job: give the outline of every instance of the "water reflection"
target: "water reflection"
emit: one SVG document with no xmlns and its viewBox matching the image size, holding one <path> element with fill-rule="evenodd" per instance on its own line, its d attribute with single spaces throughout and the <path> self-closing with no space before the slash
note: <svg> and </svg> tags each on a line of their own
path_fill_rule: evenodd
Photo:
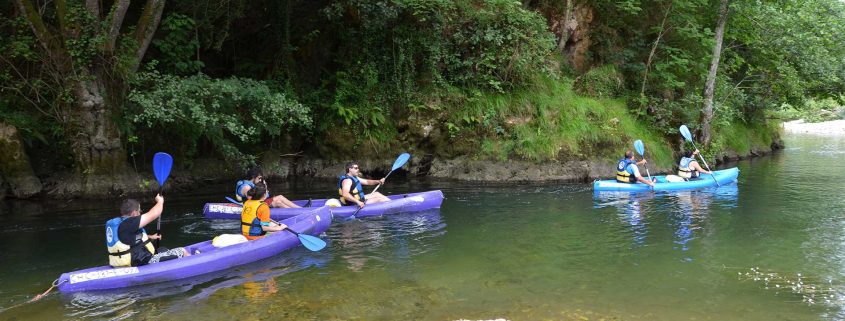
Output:
<svg viewBox="0 0 845 321">
<path fill-rule="evenodd" d="M 649 212 L 644 206 L 647 208 L 650 201 L 655 197 L 655 193 L 639 193 L 617 192 L 598 192 L 594 194 L 594 208 L 616 207 L 617 211 L 617 216 L 630 233 L 635 246 L 640 246 L 644 245 L 648 234 L 648 228 L 645 219 L 645 213 Z"/>
<path fill-rule="evenodd" d="M 683 252 L 690 250 L 690 242 L 696 238 L 697 231 L 701 230 L 706 223 L 712 206 L 718 206 L 722 208 L 737 208 L 738 188 L 737 183 L 718 187 L 697 190 L 679 191 L 668 191 L 653 193 L 599 192 L 594 193 L 594 208 L 598 209 L 611 207 L 617 209 L 617 216 L 629 233 L 635 246 L 641 246 L 645 244 L 649 234 L 649 225 L 665 221 L 672 226 L 673 241 L 676 250 Z M 653 213 L 668 213 L 668 217 L 648 217 Z M 685 255 L 683 261 L 692 261 L 691 257 Z"/>
<path fill-rule="evenodd" d="M 400 262 L 388 262 L 392 263 L 403 263 L 415 255 L 426 253 L 434 248 L 434 238 L 445 233 L 445 224 L 441 218 L 439 208 L 427 211 L 351 220 L 335 226 L 327 231 L 327 235 L 332 240 L 333 250 L 342 252 L 341 258 L 345 260 L 349 270 L 357 272 L 361 271 L 369 262 L 388 263 L 384 260 L 395 260 Z M 384 256 L 385 248 L 391 248 L 387 253 L 393 254 L 388 257 Z M 413 245 L 408 243 L 420 243 Z"/>
</svg>

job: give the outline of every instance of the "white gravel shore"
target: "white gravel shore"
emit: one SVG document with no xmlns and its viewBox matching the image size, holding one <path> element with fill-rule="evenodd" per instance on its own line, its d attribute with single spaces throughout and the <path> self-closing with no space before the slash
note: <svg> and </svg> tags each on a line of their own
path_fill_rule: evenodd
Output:
<svg viewBox="0 0 845 321">
<path fill-rule="evenodd" d="M 781 123 L 785 133 L 799 133 L 821 135 L 845 136 L 845 120 L 839 120 L 815 123 L 805 123 L 803 119 Z"/>
</svg>

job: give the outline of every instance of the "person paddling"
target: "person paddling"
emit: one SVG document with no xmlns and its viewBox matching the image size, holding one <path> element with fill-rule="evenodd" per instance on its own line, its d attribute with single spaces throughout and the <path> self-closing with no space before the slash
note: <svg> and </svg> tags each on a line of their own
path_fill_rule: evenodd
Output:
<svg viewBox="0 0 845 321">
<path fill-rule="evenodd" d="M 701 173 L 712 174 L 712 172 L 705 169 L 701 167 L 695 159 L 695 155 L 699 153 L 698 148 L 693 151 L 687 150 L 682 157 L 679 162 L 679 167 L 678 176 L 688 180 L 691 179 L 695 179 L 699 178 Z"/>
<path fill-rule="evenodd" d="M 270 211 L 269 206 L 266 201 L 267 194 L 266 189 L 266 183 L 260 182 L 248 191 L 247 200 L 243 203 L 243 207 L 241 215 L 241 233 L 249 240 L 254 240 L 262 238 L 269 232 L 275 232 L 283 230 L 288 227 L 284 224 L 273 222 L 270 218 Z"/>
<path fill-rule="evenodd" d="M 109 264 L 113 267 L 141 266 L 184 257 L 190 255 L 185 249 L 180 247 L 168 250 L 164 247 L 155 248 L 150 240 L 162 238 L 159 234 L 148 235 L 143 227 L 156 220 L 162 213 L 164 200 L 160 194 L 155 197 L 156 204 L 146 213 L 140 214 L 140 203 L 133 199 L 125 199 L 120 207 L 121 215 L 106 222 L 106 238 L 109 257 Z"/>
<path fill-rule="evenodd" d="M 377 180 L 360 178 L 360 169 L 358 163 L 353 161 L 346 164 L 346 173 L 340 176 L 337 185 L 341 203 L 344 205 L 356 205 L 362 208 L 367 204 L 377 203 L 391 201 L 388 197 L 378 192 L 374 192 L 370 194 L 365 194 L 362 185 L 380 185 L 384 184 L 384 178 Z"/>
<path fill-rule="evenodd" d="M 242 203 L 247 197 L 247 193 L 259 183 L 264 182 L 263 174 L 261 168 L 258 166 L 254 166 L 247 171 L 246 178 L 237 182 L 235 190 L 235 199 Z M 269 190 L 265 189 L 267 193 L 266 202 L 270 207 L 279 208 L 300 208 L 300 206 L 292 202 L 282 195 L 277 195 L 270 197 Z"/>
<path fill-rule="evenodd" d="M 617 166 L 616 181 L 624 183 L 633 183 L 640 182 L 654 187 L 654 183 L 642 177 L 638 169 L 637 165 L 642 165 L 648 162 L 644 158 L 639 161 L 635 161 L 633 152 L 629 150 L 625 154 L 624 158 L 619 161 Z"/>
</svg>

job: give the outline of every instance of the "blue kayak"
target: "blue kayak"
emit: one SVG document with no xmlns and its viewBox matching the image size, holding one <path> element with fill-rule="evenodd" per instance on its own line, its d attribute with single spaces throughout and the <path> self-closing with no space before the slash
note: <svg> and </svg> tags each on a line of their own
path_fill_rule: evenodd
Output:
<svg viewBox="0 0 845 321">
<path fill-rule="evenodd" d="M 724 185 L 736 183 L 739 172 L 738 168 L 734 168 L 729 169 L 714 171 L 712 176 L 704 173 L 700 178 L 679 182 L 671 182 L 667 181 L 666 176 L 652 176 L 657 179 L 653 188 L 643 183 L 622 183 L 615 180 L 596 180 L 593 185 L 594 192 L 609 191 L 638 192 L 653 191 L 668 191 L 697 189 L 717 186 L 717 180 L 719 185 Z"/>
</svg>

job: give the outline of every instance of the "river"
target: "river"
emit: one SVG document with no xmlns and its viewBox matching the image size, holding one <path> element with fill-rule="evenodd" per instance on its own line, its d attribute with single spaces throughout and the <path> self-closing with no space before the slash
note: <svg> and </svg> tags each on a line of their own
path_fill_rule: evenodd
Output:
<svg viewBox="0 0 845 321">
<path fill-rule="evenodd" d="M 447 197 L 439 211 L 335 222 L 323 238 L 330 244 L 320 253 L 299 247 L 267 260 L 204 277 L 119 291 L 66 294 L 55 292 L 34 303 L 24 303 L 47 288 L 61 273 L 106 263 L 102 224 L 117 212 L 118 201 L 5 201 L 0 208 L 0 320 L 119 319 L 214 320 L 456 320 L 460 319 L 571 320 L 845 320 L 845 199 L 839 193 L 845 189 L 845 138 L 792 135 L 786 138 L 786 149 L 773 155 L 729 165 L 741 168 L 738 184 L 705 190 L 652 194 L 594 194 L 589 184 L 500 185 L 393 178 L 380 191 L 387 193 L 441 189 Z M 222 201 L 232 184 L 202 186 L 189 193 L 166 194 L 162 244 L 171 247 L 200 241 L 238 229 L 238 222 L 202 218 L 202 203 Z M 319 197 L 334 189 L 334 182 L 300 180 L 270 187 L 294 198 Z M 149 199 L 141 203 L 145 211 L 151 204 Z"/>
</svg>

